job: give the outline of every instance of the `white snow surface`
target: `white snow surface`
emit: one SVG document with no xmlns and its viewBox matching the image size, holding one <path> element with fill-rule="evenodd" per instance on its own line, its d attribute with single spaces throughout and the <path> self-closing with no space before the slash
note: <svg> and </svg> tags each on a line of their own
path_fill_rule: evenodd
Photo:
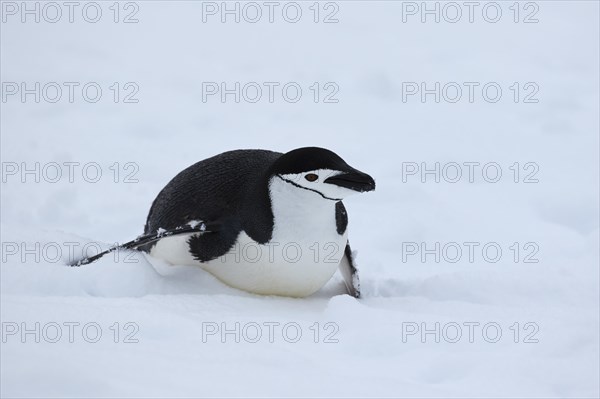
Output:
<svg viewBox="0 0 600 399">
<path fill-rule="evenodd" d="M 599 397 L 599 61 L 598 1 L 538 1 L 537 23 L 514 23 L 510 2 L 500 2 L 504 17 L 497 23 L 484 22 L 478 7 L 474 22 L 420 22 L 418 14 L 402 22 L 402 2 L 337 1 L 339 24 L 312 23 L 311 2 L 300 2 L 304 17 L 296 24 L 284 22 L 278 12 L 274 23 L 220 23 L 217 15 L 202 23 L 202 2 L 141 1 L 135 24 L 112 23 L 111 2 L 100 2 L 104 17 L 96 24 L 84 22 L 78 8 L 73 23 L 22 23 L 11 15 L 1 25 L 1 82 L 82 82 L 98 82 L 104 95 L 98 103 L 86 103 L 76 89 L 73 104 L 63 98 L 55 103 L 10 97 L 1 104 L 1 151 L 3 170 L 1 201 L 1 397 L 330 397 Z M 66 267 L 68 243 L 98 242 L 104 248 L 140 235 L 152 200 L 175 174 L 197 161 L 230 149 L 261 148 L 282 151 L 313 145 L 332 149 L 351 165 L 376 177 L 377 191 L 348 198 L 349 238 L 359 263 L 363 299 L 346 296 L 338 273 L 320 292 L 303 299 L 251 295 L 226 286 L 200 268 L 151 264 L 139 253 L 118 253 L 79 268 Z M 202 100 L 202 82 L 298 82 L 304 95 L 298 103 L 286 103 L 277 93 L 274 102 Z M 496 82 L 503 88 L 502 100 L 490 104 L 477 95 L 474 102 L 402 100 L 403 82 L 482 82 Z M 402 182 L 403 163 L 497 162 L 504 173 L 498 183 L 487 183 L 477 172 L 473 184 L 465 177 L 455 183 L 409 176 Z M 34 175 L 8 174 L 10 167 L 42 168 L 51 163 L 79 162 L 71 183 L 65 166 L 59 181 L 52 183 L 54 168 L 37 182 Z M 411 243 L 425 243 L 430 250 L 436 242 L 461 244 L 463 256 L 454 264 L 452 248 L 437 263 L 433 256 L 405 255 Z M 111 85 L 136 82 L 138 103 L 113 103 Z M 512 84 L 537 83 L 539 103 L 513 102 Z M 313 102 L 312 83 L 337 83 L 336 103 Z M 96 162 L 102 170 L 101 180 L 92 184 L 82 177 L 82 165 Z M 496 263 L 484 259 L 480 248 L 493 241 L 504 251 Z M 538 164 L 537 183 L 523 183 L 526 162 Z M 464 242 L 479 242 L 471 263 Z M 514 183 L 511 165 L 520 162 L 520 183 Z M 536 264 L 523 261 L 537 247 Z M 321 4 L 321 17 L 332 11 Z M 521 6 L 521 19 L 532 10 Z M 520 247 L 515 263 L 514 242 Z M 103 335 L 93 342 L 98 327 Z"/>
</svg>

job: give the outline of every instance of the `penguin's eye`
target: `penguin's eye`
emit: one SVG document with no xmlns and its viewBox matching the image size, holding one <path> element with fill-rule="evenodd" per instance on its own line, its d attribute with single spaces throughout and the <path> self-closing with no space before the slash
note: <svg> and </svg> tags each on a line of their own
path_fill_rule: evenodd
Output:
<svg viewBox="0 0 600 399">
<path fill-rule="evenodd" d="M 313 173 L 310 173 L 305 175 L 305 179 L 309 181 L 309 182 L 313 182 L 317 180 L 318 179 L 318 175 Z"/>
</svg>

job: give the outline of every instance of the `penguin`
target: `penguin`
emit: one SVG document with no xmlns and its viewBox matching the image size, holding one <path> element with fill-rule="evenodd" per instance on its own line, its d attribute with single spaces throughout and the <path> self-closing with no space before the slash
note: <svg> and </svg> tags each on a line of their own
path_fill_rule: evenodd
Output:
<svg viewBox="0 0 600 399">
<path fill-rule="evenodd" d="M 332 151 L 317 147 L 305 147 L 282 153 L 259 149 L 229 151 L 198 162 L 177 174 L 160 192 L 151 205 L 144 230 L 146 236 L 202 223 L 202 231 L 166 236 L 137 248 L 149 255 L 175 265 L 188 265 L 199 266 L 229 286 L 256 294 L 295 297 L 306 297 L 321 289 L 339 268 L 349 294 L 360 298 L 360 285 L 357 271 L 348 239 L 348 215 L 342 200 L 351 194 L 373 191 L 376 183 L 371 176 L 352 167 Z"/>
</svg>

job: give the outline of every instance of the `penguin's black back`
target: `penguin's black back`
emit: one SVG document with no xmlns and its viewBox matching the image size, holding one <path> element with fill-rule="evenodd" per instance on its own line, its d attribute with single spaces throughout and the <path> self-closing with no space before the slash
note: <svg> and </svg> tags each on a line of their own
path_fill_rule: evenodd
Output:
<svg viewBox="0 0 600 399">
<path fill-rule="evenodd" d="M 144 231 L 145 234 L 155 233 L 159 228 L 173 229 L 195 220 L 205 221 L 210 228 L 211 224 L 218 226 L 218 233 L 210 233 L 194 236 L 190 240 L 190 247 L 193 255 L 200 261 L 207 261 L 223 255 L 233 246 L 240 231 L 244 229 L 251 238 L 260 243 L 268 242 L 271 236 L 273 225 L 273 216 L 268 191 L 268 179 L 269 167 L 283 154 L 265 150 L 236 150 L 223 153 L 196 163 L 179 173 L 163 188 L 154 201 L 149 212 Z M 142 248 L 148 252 L 152 245 Z"/>
</svg>

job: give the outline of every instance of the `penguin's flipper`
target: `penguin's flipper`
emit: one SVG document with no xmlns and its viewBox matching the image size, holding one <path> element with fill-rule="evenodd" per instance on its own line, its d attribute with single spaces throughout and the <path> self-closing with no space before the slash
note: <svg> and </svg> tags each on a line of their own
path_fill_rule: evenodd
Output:
<svg viewBox="0 0 600 399">
<path fill-rule="evenodd" d="M 145 245 L 147 245 L 166 237 L 174 236 L 183 234 L 198 233 L 202 234 L 210 232 L 217 232 L 220 224 L 214 223 L 209 224 L 199 221 L 193 221 L 183 226 L 180 226 L 174 229 L 164 230 L 166 229 L 160 229 L 154 233 L 142 235 L 130 241 L 123 244 L 113 246 L 104 251 L 92 256 L 79 259 L 69 263 L 68 265 L 77 267 L 91 263 L 108 254 L 117 250 L 135 250 Z"/>
<path fill-rule="evenodd" d="M 344 254 L 340 263 L 339 268 L 341 273 L 349 295 L 353 296 L 356 298 L 360 298 L 361 295 L 360 290 L 360 284 L 358 272 L 353 258 L 352 253 L 350 246 L 348 242 L 345 248 Z"/>
</svg>

